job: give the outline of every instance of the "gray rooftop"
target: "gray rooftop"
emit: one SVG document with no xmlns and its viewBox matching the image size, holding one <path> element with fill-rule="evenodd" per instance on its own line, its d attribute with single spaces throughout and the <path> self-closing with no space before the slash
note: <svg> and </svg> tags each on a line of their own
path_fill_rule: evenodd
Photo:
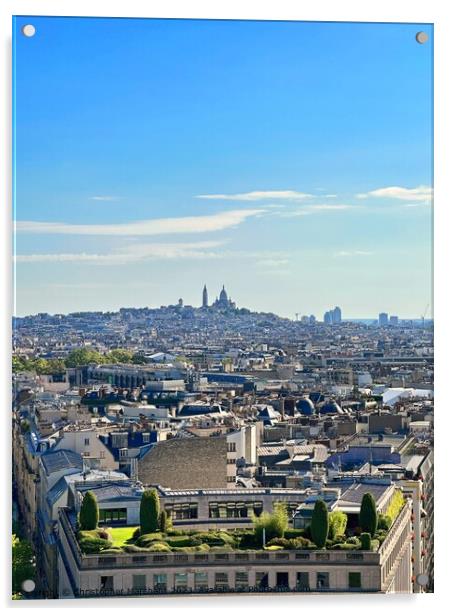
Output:
<svg viewBox="0 0 452 616">
<path fill-rule="evenodd" d="M 47 475 L 58 472 L 62 470 L 74 468 L 81 469 L 83 468 L 83 463 L 82 456 L 79 454 L 69 450 L 61 449 L 63 450 L 51 451 L 46 452 L 40 457 Z"/>
</svg>

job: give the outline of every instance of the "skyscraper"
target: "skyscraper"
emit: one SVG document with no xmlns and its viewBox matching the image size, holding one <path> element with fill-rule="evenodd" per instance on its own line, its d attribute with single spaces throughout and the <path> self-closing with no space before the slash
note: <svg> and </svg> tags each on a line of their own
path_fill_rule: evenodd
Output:
<svg viewBox="0 0 452 616">
<path fill-rule="evenodd" d="M 332 322 L 336 324 L 337 323 L 341 323 L 342 318 L 341 315 L 341 310 L 337 305 L 332 312 Z"/>
<path fill-rule="evenodd" d="M 378 318 L 379 326 L 387 326 L 388 324 L 388 314 L 386 313 L 380 313 Z"/>
<path fill-rule="evenodd" d="M 204 285 L 202 296 L 202 306 L 203 308 L 207 308 L 208 306 L 208 293 L 206 285 Z"/>
</svg>

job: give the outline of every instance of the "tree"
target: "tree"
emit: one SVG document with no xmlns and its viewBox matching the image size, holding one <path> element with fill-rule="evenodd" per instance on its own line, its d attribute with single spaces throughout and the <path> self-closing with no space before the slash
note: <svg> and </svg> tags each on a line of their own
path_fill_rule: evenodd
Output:
<svg viewBox="0 0 452 616">
<path fill-rule="evenodd" d="M 370 493 L 364 493 L 361 503 L 359 518 L 360 525 L 363 531 L 369 533 L 373 537 L 376 531 L 378 522 L 378 518 L 375 501 L 373 495 Z"/>
<path fill-rule="evenodd" d="M 155 532 L 159 530 L 159 525 L 160 503 L 158 494 L 155 488 L 144 491 L 141 499 L 140 508 L 140 528 L 141 534 L 146 534 Z"/>
<path fill-rule="evenodd" d="M 168 518 L 167 513 L 165 509 L 162 509 L 159 516 L 159 527 L 161 532 L 164 533 L 167 531 L 168 527 Z"/>
<path fill-rule="evenodd" d="M 33 548 L 29 542 L 25 540 L 20 540 L 17 535 L 13 534 L 12 537 L 12 591 L 14 594 L 22 592 L 22 585 L 24 581 L 29 579 L 33 580 L 35 577 L 35 560 Z"/>
<path fill-rule="evenodd" d="M 82 348 L 80 349 L 76 349 L 70 352 L 66 358 L 65 363 L 66 367 L 76 367 L 93 363 L 100 364 L 105 363 L 108 361 L 105 356 L 98 352 L 91 349 Z"/>
<path fill-rule="evenodd" d="M 310 533 L 313 541 L 318 548 L 324 548 L 325 546 L 328 535 L 329 527 L 329 520 L 327 507 L 325 503 L 322 499 L 318 499 L 315 503 L 311 521 Z"/>
<path fill-rule="evenodd" d="M 84 496 L 81 507 L 79 517 L 79 521 L 81 530 L 94 530 L 97 528 L 99 517 L 99 512 L 98 507 L 97 500 L 95 496 L 92 491 L 87 491 Z"/>
<path fill-rule="evenodd" d="M 133 352 L 129 351 L 125 349 L 118 348 L 116 349 L 112 349 L 106 356 L 107 359 L 113 363 L 131 363 L 134 356 Z"/>
<path fill-rule="evenodd" d="M 361 547 L 361 549 L 369 551 L 370 549 L 371 551 L 371 536 L 369 533 L 365 532 L 360 535 Z"/>
<path fill-rule="evenodd" d="M 344 535 L 347 524 L 348 517 L 344 512 L 337 510 L 329 513 L 329 526 L 328 539 L 334 540 L 338 537 Z"/>
<path fill-rule="evenodd" d="M 289 522 L 287 512 L 287 506 L 283 503 L 274 503 L 272 514 L 265 510 L 259 517 L 253 516 L 254 532 L 256 539 L 259 543 L 263 543 L 265 529 L 265 541 L 267 542 L 278 537 L 283 538 Z"/>
<path fill-rule="evenodd" d="M 265 531 L 265 541 L 267 542 L 274 538 L 282 538 L 288 526 L 288 519 L 287 508 L 284 503 L 275 503 L 272 513 L 264 512 L 259 517 L 253 516 L 254 531 L 256 539 L 261 545 L 263 543 L 264 535 L 264 529 Z"/>
</svg>

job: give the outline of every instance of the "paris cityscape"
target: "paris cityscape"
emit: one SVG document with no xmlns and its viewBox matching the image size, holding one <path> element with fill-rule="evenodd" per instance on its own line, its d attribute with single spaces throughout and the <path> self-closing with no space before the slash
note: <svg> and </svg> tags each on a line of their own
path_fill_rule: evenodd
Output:
<svg viewBox="0 0 452 616">
<path fill-rule="evenodd" d="M 419 320 L 397 321 L 383 313 L 371 324 L 342 320 L 340 307 L 333 308 L 318 322 L 312 314 L 291 320 L 238 307 L 224 287 L 211 304 L 205 285 L 198 306 L 185 306 L 183 300 L 158 308 L 128 308 L 106 313 L 41 314 L 15 319 L 13 347 L 14 427 L 14 500 L 21 531 L 37 545 L 36 577 L 43 597 L 72 597 L 249 591 L 424 592 L 433 589 L 433 324 Z M 136 534 L 144 524 L 141 503 L 152 489 L 161 512 L 150 533 Z M 96 530 L 76 530 L 89 495 L 94 497 L 97 509 Z M 313 529 L 316 503 L 322 502 L 327 510 L 327 534 L 318 541 Z M 369 494 L 376 512 L 374 533 L 363 532 L 363 495 Z M 271 516 L 277 516 L 283 504 L 282 530 L 274 530 Z M 269 526 L 262 540 L 260 522 Z M 427 574 L 432 586 L 420 585 Z"/>
<path fill-rule="evenodd" d="M 434 316 L 432 294 L 432 24 L 20 17 L 14 19 L 14 308 L 12 318 L 12 592 L 13 600 L 178 596 L 291 594 L 295 596 L 421 594 L 434 592 Z"/>
</svg>

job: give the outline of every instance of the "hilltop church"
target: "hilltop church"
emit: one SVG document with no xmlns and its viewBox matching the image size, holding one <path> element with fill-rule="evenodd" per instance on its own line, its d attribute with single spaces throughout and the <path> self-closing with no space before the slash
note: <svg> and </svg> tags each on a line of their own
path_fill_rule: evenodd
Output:
<svg viewBox="0 0 452 616">
<path fill-rule="evenodd" d="M 224 285 L 223 286 L 219 296 L 211 306 L 209 306 L 208 299 L 208 293 L 206 285 L 204 285 L 202 296 L 202 308 L 207 309 L 213 309 L 222 311 L 229 310 L 236 310 L 236 303 L 231 300 L 228 296 L 226 291 Z"/>
</svg>

